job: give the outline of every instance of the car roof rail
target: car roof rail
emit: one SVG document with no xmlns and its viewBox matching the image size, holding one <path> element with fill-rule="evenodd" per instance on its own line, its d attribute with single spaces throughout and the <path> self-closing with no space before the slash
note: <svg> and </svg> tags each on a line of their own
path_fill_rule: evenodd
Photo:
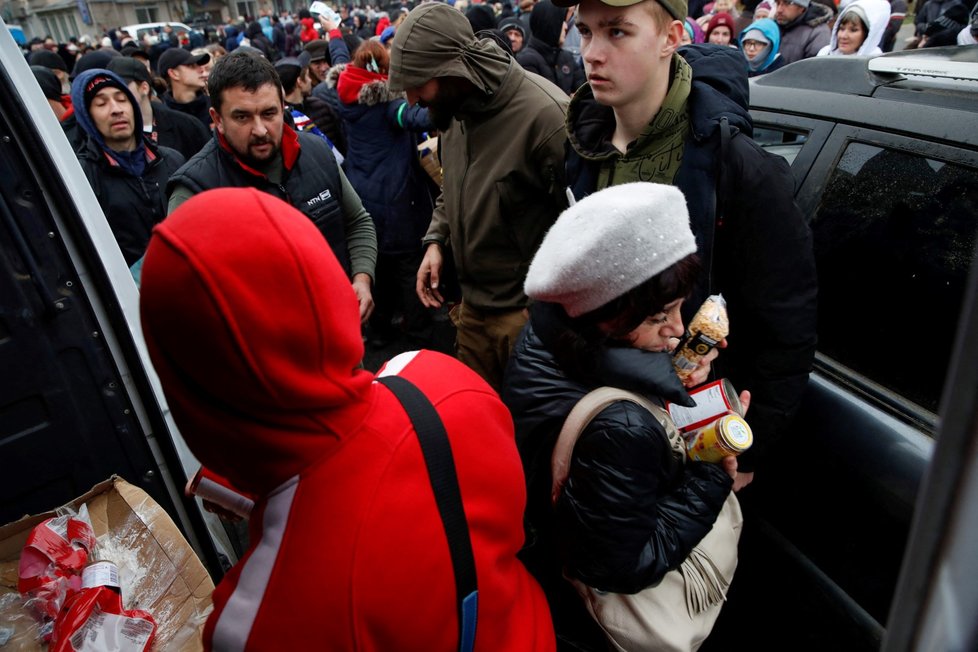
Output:
<svg viewBox="0 0 978 652">
<path fill-rule="evenodd" d="M 878 86 L 888 83 L 893 80 L 879 77 L 868 71 L 865 57 L 844 57 L 825 56 L 805 59 L 787 65 L 769 74 L 751 79 L 753 85 L 813 90 L 852 95 L 872 96 Z"/>
<path fill-rule="evenodd" d="M 918 49 L 903 51 L 870 59 L 868 69 L 875 73 L 889 73 L 902 75 L 978 81 L 978 45 L 968 45 Z"/>
</svg>

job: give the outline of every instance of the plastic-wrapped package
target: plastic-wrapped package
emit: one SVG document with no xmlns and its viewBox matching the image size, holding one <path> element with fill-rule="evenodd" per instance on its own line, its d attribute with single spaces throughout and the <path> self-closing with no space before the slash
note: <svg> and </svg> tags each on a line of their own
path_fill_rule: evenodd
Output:
<svg viewBox="0 0 978 652">
<path fill-rule="evenodd" d="M 82 626 L 73 630 L 85 632 L 76 637 L 59 635 L 58 641 L 76 639 L 84 650 L 141 649 L 104 647 L 106 636 L 119 636 L 138 645 L 145 637 L 148 620 L 137 613 L 150 614 L 157 624 L 152 642 L 146 641 L 157 652 L 202 650 L 201 631 L 211 608 L 210 599 L 213 583 L 194 552 L 165 511 L 142 490 L 117 478 L 100 484 L 58 512 L 28 517 L 0 528 L 0 641 L 6 636 L 10 641 L 0 648 L 0 652 L 34 652 L 46 649 L 40 628 L 17 589 L 19 582 L 18 572 L 24 547 L 34 530 L 48 518 L 70 514 L 71 510 L 86 511 L 95 537 L 88 563 L 95 559 L 112 561 L 117 565 L 119 593 L 103 586 L 98 593 L 107 592 L 111 594 L 87 599 L 91 614 L 98 613 L 90 626 Z M 74 592 L 75 599 L 66 592 L 66 604 L 62 605 L 61 618 L 76 618 L 86 592 Z M 107 614 L 123 617 L 113 620 Z M 52 630 L 55 621 L 47 621 Z M 81 620 L 86 624 L 92 617 Z"/>
<path fill-rule="evenodd" d="M 150 649 L 157 626 L 152 616 L 144 610 L 124 610 L 119 583 L 119 573 L 115 564 L 109 561 L 100 561 L 86 567 L 83 573 L 82 589 L 67 599 L 64 607 L 56 618 L 49 651 L 56 652 L 144 652 Z"/>
<path fill-rule="evenodd" d="M 680 379 L 684 381 L 694 372 L 703 358 L 722 340 L 729 334 L 729 320 L 723 295 L 712 295 L 707 298 L 689 323 L 686 335 L 673 354 L 673 364 Z"/>
<path fill-rule="evenodd" d="M 83 504 L 79 514 L 65 513 L 41 522 L 30 533 L 20 557 L 18 571 L 18 588 L 24 600 L 25 605 L 38 619 L 42 640 L 48 640 L 50 633 L 51 625 L 67 600 L 81 589 L 81 575 L 96 541 L 87 510 Z"/>
</svg>

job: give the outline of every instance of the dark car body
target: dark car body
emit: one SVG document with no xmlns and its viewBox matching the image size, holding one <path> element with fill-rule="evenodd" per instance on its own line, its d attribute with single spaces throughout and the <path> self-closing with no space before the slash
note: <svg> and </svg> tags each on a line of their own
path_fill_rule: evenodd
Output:
<svg viewBox="0 0 978 652">
<path fill-rule="evenodd" d="M 748 518 L 742 545 L 742 562 L 719 626 L 705 649 L 732 649 L 737 640 L 760 648 L 878 650 L 884 636 L 921 483 L 933 454 L 938 410 L 952 354 L 978 232 L 978 81 L 977 46 L 888 55 L 880 58 L 822 57 L 799 62 L 751 81 L 751 107 L 757 143 L 788 158 L 796 184 L 794 197 L 812 227 L 819 279 L 819 351 L 801 412 L 767 466 L 758 470 L 755 483 L 742 496 Z"/>
</svg>

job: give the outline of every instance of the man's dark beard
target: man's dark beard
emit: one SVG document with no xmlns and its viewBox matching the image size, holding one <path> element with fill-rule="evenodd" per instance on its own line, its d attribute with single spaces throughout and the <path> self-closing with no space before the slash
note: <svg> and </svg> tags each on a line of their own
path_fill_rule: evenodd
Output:
<svg viewBox="0 0 978 652">
<path fill-rule="evenodd" d="M 432 102 L 422 103 L 423 106 L 427 106 L 430 119 L 438 131 L 445 131 L 450 127 L 466 96 L 457 86 L 446 83 L 440 87 Z"/>
<path fill-rule="evenodd" d="M 445 106 L 433 104 L 429 104 L 427 108 L 431 121 L 437 130 L 442 132 L 447 130 L 451 125 L 454 119 L 453 115 Z"/>
<path fill-rule="evenodd" d="M 235 153 L 241 162 L 252 168 L 260 171 L 267 166 L 281 153 L 281 145 L 274 147 L 269 158 L 263 159 L 257 159 L 249 155 L 248 150 L 243 152 L 239 151 L 234 148 Z M 249 142 L 249 148 L 254 145 L 263 144 L 265 141 L 259 142 Z M 272 142 L 270 137 L 266 142 Z"/>
</svg>

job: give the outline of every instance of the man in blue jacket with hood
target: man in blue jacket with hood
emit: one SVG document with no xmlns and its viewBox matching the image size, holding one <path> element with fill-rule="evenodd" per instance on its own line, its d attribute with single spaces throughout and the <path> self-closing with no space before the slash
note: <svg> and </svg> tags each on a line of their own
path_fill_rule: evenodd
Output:
<svg viewBox="0 0 978 652">
<path fill-rule="evenodd" d="M 747 63 L 737 50 L 706 45 L 679 47 L 687 7 L 685 0 L 582 0 L 577 20 L 588 83 L 575 93 L 568 110 L 569 151 L 566 161 L 568 183 L 577 199 L 608 186 L 637 181 L 673 184 L 684 192 L 703 270 L 696 289 L 685 304 L 687 320 L 709 294 L 722 293 L 727 302 L 731 327 L 729 346 L 713 365 L 718 377 L 728 377 L 739 391 L 748 390 L 753 394 L 749 420 L 754 431 L 754 447 L 740 458 L 735 491 L 751 483 L 758 459 L 787 428 L 801 401 L 815 354 L 817 283 L 810 230 L 793 200 L 793 179 L 785 159 L 767 153 L 754 143 L 748 106 Z M 556 4 L 568 4 L 574 0 L 556 0 Z"/>
<path fill-rule="evenodd" d="M 82 73 L 72 81 L 71 96 L 78 125 L 87 137 L 77 150 L 78 158 L 100 204 L 127 263 L 131 266 L 143 256 L 154 225 L 167 215 L 165 188 L 168 177 L 186 161 L 176 150 L 156 145 L 144 136 L 141 110 L 135 98 L 125 82 L 114 73 L 104 69 L 92 69 Z"/>
</svg>

